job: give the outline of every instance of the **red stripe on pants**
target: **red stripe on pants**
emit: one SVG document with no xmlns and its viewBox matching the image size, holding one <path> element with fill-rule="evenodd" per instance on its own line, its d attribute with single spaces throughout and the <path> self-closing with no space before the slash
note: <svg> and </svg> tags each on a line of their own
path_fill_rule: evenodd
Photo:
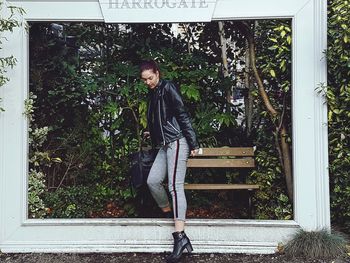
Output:
<svg viewBox="0 0 350 263">
<path fill-rule="evenodd" d="M 176 173 L 178 160 L 179 148 L 179 140 L 177 140 L 176 143 L 176 151 L 174 167 L 173 178 L 173 186 L 174 198 L 173 203 L 174 201 L 175 214 L 175 218 L 178 218 L 178 208 L 177 195 L 175 181 L 176 183 Z"/>
</svg>

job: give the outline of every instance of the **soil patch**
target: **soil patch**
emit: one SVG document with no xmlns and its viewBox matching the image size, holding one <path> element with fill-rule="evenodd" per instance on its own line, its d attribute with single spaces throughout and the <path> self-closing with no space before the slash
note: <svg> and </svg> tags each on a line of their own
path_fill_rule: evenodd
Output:
<svg viewBox="0 0 350 263">
<path fill-rule="evenodd" d="M 76 254 L 51 254 L 29 253 L 27 254 L 0 254 L 0 262 L 3 263 L 72 263 L 70 262 L 79 263 L 94 263 L 98 262 L 105 263 L 123 263 L 127 262 L 138 263 L 164 263 L 166 254 L 164 253 L 111 253 L 108 254 L 104 253 Z M 301 258 L 289 259 L 283 254 L 263 255 L 230 254 L 229 254 L 192 254 L 188 255 L 184 255 L 180 263 L 205 263 L 209 262 L 214 263 L 233 263 L 237 262 L 241 263 L 243 262 L 254 263 L 258 262 L 267 263 L 299 263 L 303 262 L 308 263 L 350 263 L 350 258 L 334 260 L 310 260 Z"/>
</svg>

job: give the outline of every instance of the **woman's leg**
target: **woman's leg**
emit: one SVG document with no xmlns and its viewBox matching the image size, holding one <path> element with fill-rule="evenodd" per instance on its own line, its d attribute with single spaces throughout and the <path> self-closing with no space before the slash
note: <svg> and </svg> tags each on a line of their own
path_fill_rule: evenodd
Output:
<svg viewBox="0 0 350 263">
<path fill-rule="evenodd" d="M 189 239 L 185 233 L 184 230 L 186 216 L 187 204 L 186 199 L 184 191 L 184 182 L 186 173 L 187 161 L 189 153 L 189 148 L 186 140 L 187 139 L 183 138 L 169 144 L 167 150 L 168 172 L 168 182 L 169 190 L 171 194 L 173 202 L 173 209 L 175 224 L 175 231 L 176 232 L 172 233 L 174 240 L 174 245 L 172 253 L 166 258 L 168 263 L 174 263 L 179 261 L 185 248 L 188 252 L 192 252 L 193 248 Z"/>
<path fill-rule="evenodd" d="M 157 203 L 159 207 L 164 211 L 162 212 L 167 212 L 171 210 L 170 207 L 168 197 L 166 192 L 162 184 L 166 176 L 167 170 L 167 159 L 166 152 L 164 148 L 165 147 L 161 147 L 158 153 L 152 166 L 147 180 L 147 184 L 153 197 Z"/>
<path fill-rule="evenodd" d="M 185 221 L 179 220 L 175 220 L 175 231 L 178 232 L 184 231 L 185 223 Z"/>
<path fill-rule="evenodd" d="M 189 152 L 189 148 L 187 142 L 185 138 L 182 138 L 167 145 L 167 153 L 168 183 L 169 191 L 172 197 L 173 204 L 173 208 L 175 223 L 175 231 L 183 231 L 186 216 L 187 204 L 184 189 L 184 183 L 186 172 L 187 161 Z"/>
</svg>

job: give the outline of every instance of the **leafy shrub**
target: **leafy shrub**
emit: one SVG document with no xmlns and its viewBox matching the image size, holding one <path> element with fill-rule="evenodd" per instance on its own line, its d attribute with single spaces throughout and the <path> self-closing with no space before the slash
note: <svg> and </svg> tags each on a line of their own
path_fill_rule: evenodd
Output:
<svg viewBox="0 0 350 263">
<path fill-rule="evenodd" d="M 34 170 L 31 170 L 29 174 L 28 181 L 28 208 L 29 212 L 28 217 L 31 218 L 44 218 L 47 214 L 48 210 L 43 200 L 43 196 L 44 196 L 47 190 L 45 184 L 45 176 L 42 172 L 38 172 Z"/>
<path fill-rule="evenodd" d="M 333 223 L 344 227 L 344 230 L 350 233 L 350 157 L 350 115 L 349 111 L 350 105 L 350 86 L 349 82 L 350 74 L 350 8 L 349 1 L 337 0 L 331 0 L 329 3 L 329 9 L 328 32 L 329 44 L 327 52 L 328 64 L 328 88 L 324 90 L 328 105 L 329 139 L 330 184 L 331 196 L 331 214 Z"/>
<path fill-rule="evenodd" d="M 45 182 L 46 175 L 41 170 L 50 160 L 50 159 L 47 153 L 38 151 L 38 149 L 43 145 L 46 140 L 48 131 L 48 127 L 38 128 L 35 125 L 33 117 L 34 108 L 34 104 L 36 97 L 33 93 L 29 93 L 29 97 L 25 102 L 25 111 L 24 113 L 28 119 L 29 123 L 29 148 L 31 153 L 29 156 L 30 171 L 28 175 L 28 218 L 44 218 L 47 214 L 48 210 L 45 204 L 44 199 L 45 194 L 47 190 Z"/>
<path fill-rule="evenodd" d="M 98 184 L 94 186 L 73 186 L 69 187 L 61 188 L 53 192 L 47 194 L 45 198 L 45 202 L 46 202 L 50 212 L 49 216 L 53 218 L 86 218 L 91 217 L 93 213 L 97 212 L 103 209 L 107 202 L 113 200 L 115 197 L 115 190 L 107 188 L 104 186 Z"/>
<path fill-rule="evenodd" d="M 293 212 L 291 203 L 286 193 L 283 176 L 278 159 L 273 149 L 269 149 L 265 146 L 257 147 L 256 159 L 256 169 L 251 174 L 249 178 L 250 182 L 260 185 L 260 189 L 256 193 L 254 197 L 255 213 L 256 218 L 261 219 L 280 219 L 289 220 L 293 218 Z"/>
</svg>

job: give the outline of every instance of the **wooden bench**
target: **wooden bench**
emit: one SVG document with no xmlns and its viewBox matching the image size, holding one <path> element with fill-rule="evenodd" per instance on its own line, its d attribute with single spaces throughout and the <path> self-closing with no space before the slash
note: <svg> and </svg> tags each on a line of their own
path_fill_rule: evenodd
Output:
<svg viewBox="0 0 350 263">
<path fill-rule="evenodd" d="M 254 154 L 254 147 L 223 147 L 221 148 L 201 148 L 196 156 L 189 158 L 187 164 L 188 169 L 189 168 L 251 168 L 255 167 Z M 248 190 L 248 201 L 249 211 L 248 211 L 250 218 L 252 213 L 252 202 L 251 198 L 252 194 L 252 191 L 259 189 L 259 185 L 253 184 L 203 184 L 187 184 L 187 182 L 184 186 L 186 190 Z"/>
</svg>

